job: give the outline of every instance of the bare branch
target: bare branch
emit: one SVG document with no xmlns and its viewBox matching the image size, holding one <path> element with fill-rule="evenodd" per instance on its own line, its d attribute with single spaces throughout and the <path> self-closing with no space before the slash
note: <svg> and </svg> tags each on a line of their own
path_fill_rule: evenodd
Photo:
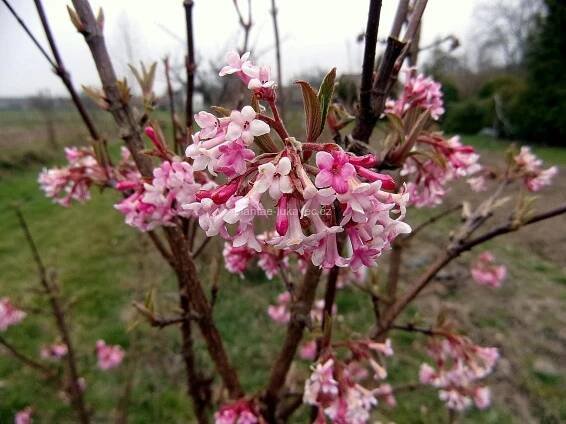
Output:
<svg viewBox="0 0 566 424">
<path fill-rule="evenodd" d="M 187 36 L 187 50 L 186 63 L 187 85 L 186 102 L 185 119 L 187 135 L 187 142 L 190 142 L 190 134 L 192 133 L 193 117 L 193 106 L 194 84 L 194 77 L 196 68 L 195 59 L 192 10 L 194 4 L 193 0 L 184 0 L 183 3 L 185 11 L 185 15 Z"/>
<path fill-rule="evenodd" d="M 278 101 L 282 116 L 285 114 L 285 96 L 283 83 L 282 78 L 282 70 L 281 47 L 278 22 L 277 18 L 278 10 L 276 4 L 276 0 L 271 0 L 271 11 L 273 23 L 275 42 L 276 63 L 277 69 L 277 80 L 279 89 L 278 92 Z"/>
<path fill-rule="evenodd" d="M 445 266 L 458 256 L 478 245 L 504 234 L 516 231 L 520 228 L 566 213 L 566 204 L 565 204 L 546 212 L 538 214 L 524 221 L 519 226 L 511 220 L 507 223 L 493 229 L 482 235 L 468 241 L 465 241 L 448 250 L 443 254 L 426 270 L 424 274 L 412 283 L 407 290 L 383 316 L 378 330 L 375 336 L 382 337 L 390 329 L 394 321 L 404 309 Z"/>
<path fill-rule="evenodd" d="M 79 383 L 80 377 L 78 370 L 76 356 L 69 330 L 65 317 L 64 308 L 62 307 L 57 286 L 51 281 L 47 275 L 46 269 L 30 231 L 23 215 L 19 209 L 15 209 L 16 214 L 21 228 L 32 253 L 32 255 L 36 264 L 40 283 L 48 296 L 54 318 L 61 337 L 67 348 L 67 353 L 66 357 L 69 374 L 69 384 L 71 399 L 74 406 L 78 414 L 79 421 L 83 424 L 88 424 L 91 420 L 84 400 L 83 391 Z"/>
<path fill-rule="evenodd" d="M 50 378 L 54 376 L 50 369 L 38 362 L 30 358 L 21 352 L 0 335 L 0 345 L 4 347 L 9 353 L 24 364 L 28 366 L 41 372 L 45 377 Z"/>
<path fill-rule="evenodd" d="M 321 272 L 320 268 L 311 264 L 306 272 L 303 283 L 298 289 L 295 302 L 291 305 L 291 317 L 288 325 L 285 339 L 282 347 L 272 367 L 267 387 L 263 398 L 264 404 L 264 416 L 270 422 L 274 422 L 279 401 L 280 392 L 285 382 L 289 370 L 296 353 L 297 348 L 303 336 L 303 332 L 307 324 L 314 300 Z"/>
</svg>

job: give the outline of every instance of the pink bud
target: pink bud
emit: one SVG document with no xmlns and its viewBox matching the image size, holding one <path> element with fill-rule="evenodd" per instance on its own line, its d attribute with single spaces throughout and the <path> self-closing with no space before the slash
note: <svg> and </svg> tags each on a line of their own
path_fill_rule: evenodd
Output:
<svg viewBox="0 0 566 424">
<path fill-rule="evenodd" d="M 211 192 L 210 198 L 217 204 L 223 204 L 227 202 L 236 192 L 240 184 L 240 178 L 236 178 L 231 182 L 225 185 L 220 186 Z"/>
<path fill-rule="evenodd" d="M 287 215 L 287 196 L 282 196 L 279 201 L 277 206 L 276 229 L 279 235 L 283 236 L 287 233 L 289 226 L 289 219 Z"/>
<path fill-rule="evenodd" d="M 155 131 L 152 127 L 148 126 L 144 129 L 145 134 L 150 138 L 150 139 L 156 148 L 160 151 L 165 151 L 166 149 L 162 142 L 158 137 Z"/>
<path fill-rule="evenodd" d="M 349 162 L 353 164 L 355 166 L 362 166 L 367 168 L 376 166 L 379 162 L 376 156 L 371 154 L 366 154 L 368 155 L 358 156 L 352 156 L 349 158 Z"/>
<path fill-rule="evenodd" d="M 359 166 L 355 165 L 356 170 L 359 176 L 360 176 L 371 182 L 380 181 L 382 182 L 382 188 L 386 190 L 394 190 L 396 186 L 394 179 L 390 176 L 385 174 L 381 174 Z"/>
</svg>

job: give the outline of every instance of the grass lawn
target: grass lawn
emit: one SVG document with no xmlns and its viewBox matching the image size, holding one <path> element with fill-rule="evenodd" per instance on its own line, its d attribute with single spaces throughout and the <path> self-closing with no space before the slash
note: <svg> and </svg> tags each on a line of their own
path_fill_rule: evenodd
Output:
<svg viewBox="0 0 566 424">
<path fill-rule="evenodd" d="M 111 422 L 118 401 L 123 399 L 129 381 L 133 388 L 129 401 L 129 414 L 131 423 L 177 423 L 192 422 L 190 405 L 185 393 L 184 373 L 180 355 L 180 338 L 176 328 L 154 329 L 141 322 L 131 306 L 131 300 L 141 300 L 153 289 L 160 309 L 165 315 L 176 311 L 176 284 L 168 268 L 154 253 L 146 238 L 124 224 L 122 218 L 111 206 L 117 197 L 111 192 L 94 193 L 91 202 L 65 209 L 50 203 L 39 191 L 36 182 L 39 165 L 23 170 L 13 170 L 0 175 L 0 296 L 8 296 L 30 313 L 21 325 L 10 329 L 2 335 L 29 356 L 38 357 L 40 346 L 54 341 L 56 337 L 53 323 L 47 313 L 48 305 L 39 291 L 34 265 L 11 206 L 16 201 L 27 219 L 45 262 L 56 274 L 67 303 L 74 342 L 78 351 L 81 373 L 87 381 L 86 401 L 95 409 L 95 423 Z M 242 280 L 223 272 L 220 279 L 220 290 L 215 316 L 246 390 L 251 393 L 262 389 L 272 359 L 284 334 L 284 329 L 271 322 L 264 310 L 283 288 L 280 281 L 267 281 L 258 273 L 250 274 L 250 279 Z M 75 423 L 72 410 L 51 386 L 7 355 L 0 355 L 0 423 L 12 422 L 14 412 L 28 405 L 34 405 L 39 423 Z M 563 265 L 533 257 L 526 261 L 521 249 L 498 240 L 492 247 L 502 259 L 513 265 L 512 275 L 522 281 L 533 280 L 538 283 L 530 289 L 537 291 L 552 283 L 562 305 L 566 302 L 566 288 Z M 539 368 L 526 366 L 515 389 L 534 399 L 539 418 L 566 419 L 566 412 L 560 392 L 565 375 L 541 372 Z M 447 414 L 433 390 L 425 389 L 399 395 L 397 409 L 379 411 L 379 417 L 401 423 L 435 423 L 447 421 Z M 423 337 L 407 334 L 394 334 L 394 346 L 398 353 L 389 364 L 390 381 L 394 385 L 415 382 L 423 352 Z M 337 335 L 350 333 L 351 328 L 362 333 L 372 326 L 371 305 L 367 296 L 346 288 L 338 296 L 338 311 L 345 316 Z M 516 317 L 504 309 L 494 314 L 471 317 L 483 344 L 502 344 L 496 335 Z M 127 351 L 127 361 L 118 369 L 105 372 L 95 368 L 94 344 L 99 337 L 113 344 L 121 344 Z M 517 422 L 517 414 L 506 406 L 504 394 L 496 397 L 495 407 L 485 412 L 471 411 L 462 418 L 462 422 L 487 423 Z M 207 285 L 215 263 L 221 262 L 220 246 L 210 244 L 206 258 L 200 265 L 199 273 Z M 534 151 L 552 162 L 566 165 L 566 150 L 538 148 Z M 484 137 L 464 138 L 483 151 L 502 151 L 503 146 Z M 467 296 L 455 290 L 438 294 L 454 304 L 466 304 Z M 449 224 L 443 224 L 428 234 L 432 240 L 445 236 Z M 203 369 L 209 370 L 210 364 L 199 340 L 198 349 Z M 307 375 L 308 363 L 299 363 L 294 372 L 298 375 Z M 411 222 L 417 223 L 427 215 L 419 211 L 410 217 Z M 401 353 L 407 349 L 416 349 L 417 355 Z M 522 358 L 529 364 L 534 358 Z"/>
</svg>

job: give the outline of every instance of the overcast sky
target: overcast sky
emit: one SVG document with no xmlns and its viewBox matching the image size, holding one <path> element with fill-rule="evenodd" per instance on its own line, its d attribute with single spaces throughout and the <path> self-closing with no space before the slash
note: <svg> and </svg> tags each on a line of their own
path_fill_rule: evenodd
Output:
<svg viewBox="0 0 566 424">
<path fill-rule="evenodd" d="M 284 79 L 288 81 L 302 72 L 315 69 L 328 69 L 337 65 L 339 73 L 360 72 L 363 46 L 356 42 L 356 36 L 364 30 L 369 0 L 278 0 Z M 181 63 L 184 53 L 184 15 L 181 0 L 93 0 L 91 5 L 103 8 L 106 19 L 105 32 L 111 54 L 115 60 L 117 71 L 123 75 L 127 72 L 126 66 L 130 58 L 147 61 L 160 59 L 169 54 L 174 62 Z M 53 94 L 66 94 L 63 86 L 50 70 L 49 66 L 9 13 L 0 2 L 0 97 L 30 95 L 46 89 Z M 199 60 L 213 59 L 223 55 L 228 50 L 241 45 L 241 36 L 232 0 L 195 0 L 194 13 L 195 41 Z M 76 84 L 97 85 L 98 80 L 92 60 L 81 35 L 76 32 L 68 17 L 66 6 L 71 1 L 57 0 L 44 0 L 45 7 L 64 61 Z M 427 44 L 438 37 L 454 34 L 464 39 L 470 28 L 475 0 L 429 0 L 423 23 L 422 43 Z M 258 53 L 264 52 L 258 60 L 274 68 L 273 33 L 269 0 L 252 0 L 254 26 L 251 35 L 251 44 Z M 44 37 L 32 0 L 9 0 L 43 43 Z M 390 29 L 397 0 L 383 0 L 379 37 L 385 37 Z M 163 76 L 159 71 L 157 89 L 163 88 Z M 247 2 L 240 0 L 245 11 Z"/>
</svg>

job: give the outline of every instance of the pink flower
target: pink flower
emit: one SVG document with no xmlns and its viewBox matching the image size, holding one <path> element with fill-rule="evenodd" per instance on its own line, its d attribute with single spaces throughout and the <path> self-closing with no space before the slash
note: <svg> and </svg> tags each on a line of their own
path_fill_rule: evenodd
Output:
<svg viewBox="0 0 566 424">
<path fill-rule="evenodd" d="M 485 409 L 489 407 L 491 403 L 491 390 L 487 387 L 478 387 L 475 391 L 473 397 L 475 405 L 480 409 Z"/>
<path fill-rule="evenodd" d="M 374 393 L 377 398 L 383 401 L 390 407 L 394 407 L 397 405 L 393 390 L 390 384 L 383 384 L 375 389 Z"/>
<path fill-rule="evenodd" d="M 11 302 L 9 298 L 5 297 L 0 299 L 0 331 L 5 331 L 9 327 L 17 324 L 25 318 L 27 314 L 23 311 L 16 308 Z"/>
<path fill-rule="evenodd" d="M 67 345 L 63 343 L 55 343 L 51 345 L 46 346 L 41 349 L 41 357 L 45 359 L 52 359 L 57 360 L 62 358 L 67 355 L 68 351 Z"/>
<path fill-rule="evenodd" d="M 33 409 L 29 406 L 22 410 L 18 411 L 15 416 L 14 420 L 14 424 L 30 424 L 32 423 L 32 419 Z"/>
<path fill-rule="evenodd" d="M 281 262 L 277 256 L 270 252 L 262 251 L 259 256 L 258 265 L 265 273 L 268 279 L 270 280 L 280 272 L 281 265 L 280 264 Z"/>
<path fill-rule="evenodd" d="M 480 254 L 476 261 L 472 264 L 471 271 L 472 276 L 475 282 L 481 285 L 484 285 L 496 288 L 500 287 L 507 274 L 507 269 L 505 265 L 495 265 L 495 256 L 490 252 L 487 251 Z"/>
<path fill-rule="evenodd" d="M 317 344 L 315 340 L 311 340 L 302 344 L 299 350 L 299 355 L 302 359 L 307 360 L 313 361 L 316 357 L 317 349 Z"/>
<path fill-rule="evenodd" d="M 244 399 L 240 399 L 232 403 L 222 406 L 218 412 L 216 412 L 214 416 L 215 424 L 259 424 L 259 415 L 251 401 Z"/>
<path fill-rule="evenodd" d="M 272 80 L 270 74 L 270 68 L 263 66 L 258 67 L 249 65 L 244 67 L 244 72 L 251 78 L 248 84 L 248 89 L 272 89 L 276 82 Z"/>
<path fill-rule="evenodd" d="M 104 370 L 108 370 L 116 367 L 120 365 L 125 355 L 124 350 L 120 346 L 116 345 L 112 346 L 107 344 L 102 340 L 98 340 L 96 343 L 96 351 L 98 359 L 98 365 L 100 369 Z"/>
<path fill-rule="evenodd" d="M 328 359 L 324 364 L 319 363 L 314 367 L 313 372 L 305 384 L 303 397 L 303 401 L 308 404 L 315 405 L 319 404 L 319 397 L 333 397 L 339 394 L 338 381 L 333 377 L 334 367 L 334 359 Z"/>
<path fill-rule="evenodd" d="M 245 106 L 241 111 L 232 111 L 230 118 L 231 122 L 228 126 L 226 137 L 227 140 L 232 141 L 240 138 L 248 145 L 250 145 L 255 137 L 270 133 L 270 128 L 268 124 L 256 118 L 257 115 L 254 109 L 250 106 Z"/>
<path fill-rule="evenodd" d="M 282 157 L 275 166 L 272 161 L 258 167 L 258 171 L 261 175 L 262 191 L 268 190 L 270 195 L 274 200 L 278 200 L 284 194 L 289 194 L 293 192 L 293 186 L 289 176 L 291 169 L 291 160 L 287 157 Z"/>
<path fill-rule="evenodd" d="M 241 56 L 235 51 L 230 51 L 226 56 L 226 60 L 228 64 L 221 69 L 218 76 L 223 76 L 236 73 L 241 73 L 243 66 L 249 63 L 248 59 L 250 55 L 249 51 L 245 53 Z"/>
<path fill-rule="evenodd" d="M 332 152 L 332 154 L 324 151 L 321 151 L 316 154 L 316 163 L 319 168 L 319 172 L 316 177 L 315 181 L 315 185 L 320 188 L 331 187 L 339 194 L 345 194 L 348 190 L 348 180 L 357 173 L 353 165 L 349 163 L 347 155 L 342 152 Z"/>
<path fill-rule="evenodd" d="M 284 292 L 279 295 L 277 299 L 277 304 L 268 306 L 267 312 L 270 318 L 277 323 L 283 325 L 288 323 L 290 319 L 291 314 L 289 309 L 291 298 L 290 292 Z"/>
</svg>

